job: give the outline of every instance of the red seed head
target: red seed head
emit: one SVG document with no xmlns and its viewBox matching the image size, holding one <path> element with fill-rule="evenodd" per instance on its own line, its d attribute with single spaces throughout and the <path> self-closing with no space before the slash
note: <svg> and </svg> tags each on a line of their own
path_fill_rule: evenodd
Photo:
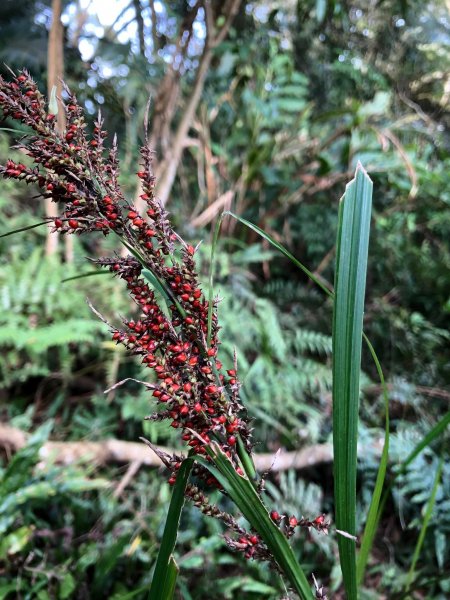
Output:
<svg viewBox="0 0 450 600">
<path fill-rule="evenodd" d="M 274 510 L 270 512 L 270 515 L 271 519 L 276 522 L 280 520 L 280 516 L 278 512 Z"/>
<path fill-rule="evenodd" d="M 316 525 L 323 525 L 323 524 L 325 520 L 325 515 L 323 514 L 315 518 L 313 522 Z"/>
<path fill-rule="evenodd" d="M 78 221 L 74 219 L 70 219 L 68 223 L 70 228 L 74 229 L 78 228 Z"/>
<path fill-rule="evenodd" d="M 231 446 L 235 445 L 237 441 L 236 437 L 232 435 L 233 436 L 229 436 L 227 440 L 228 444 Z"/>
<path fill-rule="evenodd" d="M 291 516 L 289 519 L 289 525 L 292 527 L 296 527 L 298 525 L 298 521 L 295 516 Z"/>
</svg>

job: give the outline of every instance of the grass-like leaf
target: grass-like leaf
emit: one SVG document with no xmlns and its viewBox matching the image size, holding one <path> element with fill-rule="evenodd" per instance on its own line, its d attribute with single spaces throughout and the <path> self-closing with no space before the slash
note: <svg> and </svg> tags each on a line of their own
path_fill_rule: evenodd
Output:
<svg viewBox="0 0 450 600">
<path fill-rule="evenodd" d="M 386 385 L 380 363 L 373 347 L 368 338 L 363 333 L 363 336 L 375 363 L 382 387 L 385 407 L 385 440 L 374 490 L 365 528 L 362 545 L 358 561 L 358 583 L 362 580 L 367 562 L 372 546 L 378 522 L 380 511 L 384 505 L 384 496 L 380 507 L 380 499 L 384 484 L 388 461 L 389 445 L 389 403 Z M 227 214 L 231 216 L 257 233 L 288 258 L 328 295 L 331 299 L 335 300 L 335 293 L 325 285 L 305 266 L 297 259 L 282 245 L 266 232 L 253 223 L 228 211 L 224 213 L 217 223 L 213 241 L 212 259 L 213 259 L 219 232 L 223 216 Z M 212 274 L 210 274 L 210 286 L 212 286 Z M 353 545 L 353 540 L 348 542 Z"/>
<path fill-rule="evenodd" d="M 180 518 L 185 499 L 185 491 L 192 467 L 194 461 L 193 458 L 186 458 L 183 462 L 178 472 L 176 482 L 174 486 L 168 512 L 163 536 L 156 563 L 149 595 L 149 600 L 170 600 L 173 598 L 178 571 L 173 555 L 175 545 L 177 536 Z"/>
<path fill-rule="evenodd" d="M 380 501 L 384 486 L 389 456 L 390 425 L 389 412 L 389 398 L 384 376 L 379 360 L 371 343 L 365 334 L 362 334 L 368 346 L 377 369 L 378 375 L 380 379 L 382 388 L 385 412 L 385 429 L 384 444 L 372 498 L 369 509 L 357 563 L 357 580 L 359 586 L 362 583 L 365 571 L 379 521 Z"/>
<path fill-rule="evenodd" d="M 110 275 L 110 273 L 106 271 L 102 271 L 96 270 L 95 271 L 91 271 L 79 274 L 79 275 L 74 276 L 62 279 L 60 283 L 63 283 L 83 278 L 95 276 L 100 275 Z"/>
<path fill-rule="evenodd" d="M 408 466 L 420 453 L 423 449 L 439 438 L 442 433 L 446 430 L 450 423 L 450 410 L 424 437 L 416 446 L 395 472 L 388 487 L 385 489 L 380 502 L 378 502 L 378 508 L 375 519 L 369 529 L 369 520 L 366 526 L 363 540 L 357 566 L 358 574 L 358 583 L 362 582 L 363 577 L 370 551 L 376 531 L 386 503 L 394 483 L 398 477 L 405 472 Z M 380 465 L 380 471 L 383 461 L 383 455 Z M 373 500 L 369 512 L 369 516 L 372 509 Z"/>
<path fill-rule="evenodd" d="M 422 547 L 427 529 L 432 516 L 433 510 L 435 504 L 437 492 L 442 473 L 444 461 L 443 456 L 439 463 L 436 473 L 431 493 L 425 512 L 418 540 L 414 552 L 410 568 L 408 573 L 406 585 L 406 592 L 408 592 L 414 577 L 415 569 Z"/>
<path fill-rule="evenodd" d="M 230 461 L 217 444 L 213 442 L 205 448 L 215 464 L 213 465 L 203 457 L 196 457 L 196 461 L 200 463 L 213 474 L 251 525 L 259 534 L 266 544 L 286 577 L 302 600 L 311 600 L 313 597 L 309 583 L 292 550 L 286 538 L 272 520 L 266 508 L 257 494 L 251 481 L 246 477 L 239 475 Z"/>
<path fill-rule="evenodd" d="M 450 411 L 448 411 L 442 418 L 428 433 L 417 445 L 414 449 L 408 456 L 402 464 L 400 468 L 396 474 L 396 477 L 401 474 L 405 472 L 410 463 L 414 460 L 423 449 L 429 445 L 443 433 L 447 428 L 450 424 Z"/>
<path fill-rule="evenodd" d="M 281 253 L 288 258 L 328 295 L 329 297 L 333 297 L 333 292 L 329 289 L 304 265 L 281 244 L 266 232 L 253 223 L 229 211 L 225 211 L 222 215 L 228 215 L 232 217 L 257 233 L 263 238 L 265 239 Z M 217 225 L 220 227 L 220 221 Z"/>
<path fill-rule="evenodd" d="M 6 233 L 0 235 L 0 238 L 6 237 L 12 235 L 35 228 L 48 224 L 48 221 L 45 221 L 37 223 L 27 226 L 13 230 L 9 231 Z"/>
<path fill-rule="evenodd" d="M 371 212 L 372 182 L 362 167 L 358 165 L 354 180 L 347 185 L 346 191 L 340 203 L 337 245 L 335 284 L 335 295 L 333 317 L 333 427 L 335 520 L 337 529 L 344 531 L 354 536 L 356 532 L 356 488 L 358 420 L 363 316 Z M 340 536 L 338 542 L 341 566 L 347 597 L 352 600 L 357 598 L 356 547 L 353 539 Z"/>
</svg>

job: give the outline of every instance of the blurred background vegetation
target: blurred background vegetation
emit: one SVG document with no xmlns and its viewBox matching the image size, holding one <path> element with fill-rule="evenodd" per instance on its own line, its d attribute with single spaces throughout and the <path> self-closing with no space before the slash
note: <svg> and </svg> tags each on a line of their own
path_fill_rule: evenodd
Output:
<svg viewBox="0 0 450 600">
<path fill-rule="evenodd" d="M 338 200 L 360 159 L 374 181 L 374 204 L 364 327 L 380 358 L 389 384 L 392 441 L 390 474 L 431 427 L 447 412 L 450 398 L 450 135 L 450 8 L 448 0 L 254 0 L 76 0 L 4 0 L 0 5 L 0 60 L 15 70 L 26 66 L 43 89 L 60 73 L 93 118 L 100 107 L 109 131 L 118 135 L 122 162 L 122 183 L 130 199 L 137 194 L 135 176 L 147 102 L 150 96 L 150 129 L 159 191 L 181 236 L 196 243 L 203 238 L 198 269 L 207 278 L 212 224 L 222 210 L 229 208 L 264 228 L 324 280 L 332 281 Z M 45 441 L 137 440 L 143 434 L 155 443 L 177 446 L 174 432 L 142 419 L 151 411 L 148 394 L 132 383 L 105 395 L 104 390 L 123 377 L 140 377 L 141 367 L 109 341 L 108 331 L 87 308 L 85 297 L 112 320 L 132 310 L 120 284 L 103 276 L 63 282 L 65 278 L 90 270 L 84 258 L 113 251 L 113 240 L 94 237 L 49 245 L 44 228 L 0 239 L 0 598 L 145 598 L 170 492 L 163 473 L 144 467 L 81 460 L 64 467 L 38 453 Z M 290 264 L 248 230 L 226 221 L 216 267 L 222 329 L 222 360 L 229 366 L 236 347 L 243 381 L 243 398 L 253 418 L 259 451 L 311 449 L 312 465 L 299 471 L 273 472 L 267 486 L 279 509 L 312 518 L 323 511 L 332 517 L 332 463 L 314 461 L 314 450 L 331 440 L 330 354 L 331 304 Z M 394 485 L 378 532 L 362 598 L 448 598 L 450 594 L 450 472 L 448 434 L 421 453 Z M 277 575 L 230 553 L 221 540 L 219 525 L 186 506 L 177 548 L 180 568 L 180 599 L 280 598 L 285 592 Z M 364 355 L 360 435 L 359 518 L 362 524 L 372 494 L 377 464 L 376 444 L 383 432 L 383 406 L 374 364 Z M 329 587 L 332 599 L 342 597 L 334 533 L 328 538 L 300 535 L 294 546 L 305 567 Z M 1 233 L 39 221 L 46 209 L 33 190 L 3 180 L 0 190 Z M 441 456 L 446 459 L 437 493 L 436 505 L 408 596 L 405 583 L 428 500 Z M 10 148 L 14 134 L 4 129 L 0 133 L 0 161 L 19 154 Z M 29 433 L 28 444 L 17 452 L 5 430 Z M 18 127 L 4 118 L 1 127 Z"/>
</svg>

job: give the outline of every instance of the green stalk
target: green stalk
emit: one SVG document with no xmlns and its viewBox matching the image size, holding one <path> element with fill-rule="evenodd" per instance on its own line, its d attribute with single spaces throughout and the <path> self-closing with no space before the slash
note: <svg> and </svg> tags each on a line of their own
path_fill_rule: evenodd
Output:
<svg viewBox="0 0 450 600">
<path fill-rule="evenodd" d="M 358 165 L 354 180 L 347 185 L 345 194 L 341 200 L 339 214 L 333 321 L 333 425 L 335 516 L 336 528 L 354 536 L 356 532 L 356 488 L 358 420 L 363 316 L 371 209 L 372 183 L 362 166 Z M 345 589 L 349 600 L 357 599 L 356 549 L 354 540 L 340 535 L 338 539 L 339 554 Z"/>
</svg>

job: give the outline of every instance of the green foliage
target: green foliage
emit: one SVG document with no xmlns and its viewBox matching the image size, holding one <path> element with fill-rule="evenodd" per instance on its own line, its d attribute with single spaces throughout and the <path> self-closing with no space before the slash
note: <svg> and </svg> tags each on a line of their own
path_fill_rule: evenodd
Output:
<svg viewBox="0 0 450 600">
<path fill-rule="evenodd" d="M 382 361 L 389 385 L 391 420 L 393 472 L 448 408 L 450 299 L 448 96 L 449 46 L 448 8 L 443 0 L 426 3 L 390 0 L 378 3 L 311 0 L 285 3 L 264 1 L 244 2 L 230 36 L 216 50 L 168 208 L 184 228 L 185 237 L 197 240 L 202 235 L 187 223 L 224 192 L 233 192 L 233 210 L 265 228 L 326 281 L 333 280 L 337 201 L 358 159 L 369 169 L 376 188 L 364 326 Z M 102 391 L 127 375 L 142 378 L 140 365 L 108 342 L 107 329 L 88 311 L 86 296 L 113 322 L 125 308 L 122 291 L 104 277 L 61 283 L 62 279 L 81 273 L 83 256 L 102 254 L 102 245 L 76 243 L 76 267 L 51 262 L 35 249 L 44 245 L 44 226 L 0 240 L 0 372 L 3 419 L 28 430 L 54 416 L 53 436 L 59 439 L 137 439 L 143 430 L 152 442 L 174 444 L 174 434 L 141 419 L 149 412 L 149 394 L 133 384 L 104 396 Z M 268 443 L 257 451 L 327 441 L 330 433 L 330 305 L 306 281 L 240 226 L 230 226 L 218 254 L 222 361 L 231 367 L 236 346 L 245 403 L 255 420 L 255 437 Z M 65 472 L 55 467 L 40 476 L 36 456 L 28 467 L 22 459 L 15 469 L 25 490 L 30 481 L 39 486 L 22 505 L 12 491 L 9 515 L 16 519 L 0 543 L 14 550 L 0 584 L 0 595 L 48 598 L 145 597 L 155 556 L 156 532 L 169 493 L 157 474 L 140 472 L 119 501 L 103 491 L 64 492 Z M 93 5 L 83 15 L 72 1 L 66 2 L 65 78 L 91 113 L 99 102 L 111 133 L 117 131 L 124 168 L 121 176 L 132 199 L 131 178 L 148 97 L 156 98 L 162 77 L 170 68 L 175 33 L 188 13 L 187 2 L 160 2 L 155 40 L 147 36 L 147 56 L 139 55 L 137 39 L 125 23 L 134 16 L 132 8 L 104 35 Z M 361 598 L 402 597 L 440 456 L 449 457 L 444 434 L 442 447 L 435 444 L 415 459 L 397 480 L 386 504 L 365 584 L 378 591 L 363 590 Z M 229 555 L 216 535 L 222 530 L 187 507 L 179 549 L 180 587 L 183 598 L 279 598 L 284 591 L 268 570 Z M 28 66 L 45 89 L 49 2 L 20 1 L 0 5 L 2 60 L 14 68 Z M 436 495 L 436 508 L 426 533 L 411 593 L 441 600 L 449 597 L 449 472 L 445 465 Z M 322 509 L 332 514 L 329 466 L 321 465 L 297 475 L 272 476 L 285 510 L 312 516 Z M 0 191 L 1 233 L 42 221 L 42 206 L 33 198 L 35 191 L 4 180 Z M 367 395 L 361 394 L 360 444 L 369 449 L 382 435 L 383 404 L 369 383 L 377 378 L 367 351 L 362 351 Z M 200 16 L 180 69 L 180 84 L 162 106 L 178 105 L 171 129 L 177 128 L 189 97 L 203 45 L 204 24 Z M 297 549 L 336 591 L 341 583 L 333 567 L 332 536 L 298 542 Z M 358 466 L 358 533 L 372 497 L 377 460 L 365 453 Z M 0 132 L 0 157 L 27 162 L 21 152 L 8 149 L 11 132 Z M 155 144 L 168 157 L 174 131 L 165 131 Z M 81 61 L 79 47 L 95 46 L 94 58 Z M 142 2 L 146 34 L 151 31 L 149 3 Z M 68 473 L 89 480 L 94 474 L 78 467 Z M 118 480 L 121 474 L 108 468 L 99 476 Z M 152 101 L 150 122 L 161 110 Z M 201 259 L 207 274 L 209 249 Z M 380 532 L 388 532 L 389 554 Z M 205 178 L 214 182 L 214 192 L 206 188 Z M 86 29 L 74 30 L 86 18 Z M 74 532 L 65 539 L 66 526 Z"/>
<path fill-rule="evenodd" d="M 10 386 L 15 382 L 23 382 L 32 376 L 51 374 L 51 369 L 59 369 L 67 374 L 72 371 L 77 357 L 75 353 L 70 351 L 70 344 L 84 344 L 85 351 L 98 340 L 103 329 L 102 325 L 90 312 L 86 304 L 82 287 L 61 283 L 68 271 L 67 267 L 54 260 L 44 259 L 42 251 L 36 248 L 25 262 L 19 254 L 13 254 L 10 262 L 3 264 L 0 269 L 0 345 L 3 349 L 0 360 L 0 369 L 4 386 Z"/>
<path fill-rule="evenodd" d="M 241 392 L 246 406 L 263 423 L 257 422 L 258 430 L 265 439 L 297 429 L 303 441 L 317 441 L 324 421 L 323 407 L 324 397 L 331 388 L 331 370 L 329 362 L 331 351 L 331 340 L 329 336 L 300 327 L 297 318 L 288 311 L 282 311 L 270 300 L 261 296 L 252 288 L 247 271 L 249 263 L 255 265 L 271 256 L 267 251 L 263 252 L 260 246 L 254 245 L 242 251 L 227 253 L 222 251 L 217 255 L 216 266 L 215 288 L 220 298 L 219 313 L 222 329 L 222 342 L 220 356 L 225 364 L 232 365 L 236 353 L 239 371 L 243 384 Z M 206 245 L 201 248 L 200 261 L 206 261 L 210 250 Z M 295 445 L 297 441 L 291 432 L 284 441 Z M 274 417 L 278 433 L 273 431 Z"/>
</svg>

